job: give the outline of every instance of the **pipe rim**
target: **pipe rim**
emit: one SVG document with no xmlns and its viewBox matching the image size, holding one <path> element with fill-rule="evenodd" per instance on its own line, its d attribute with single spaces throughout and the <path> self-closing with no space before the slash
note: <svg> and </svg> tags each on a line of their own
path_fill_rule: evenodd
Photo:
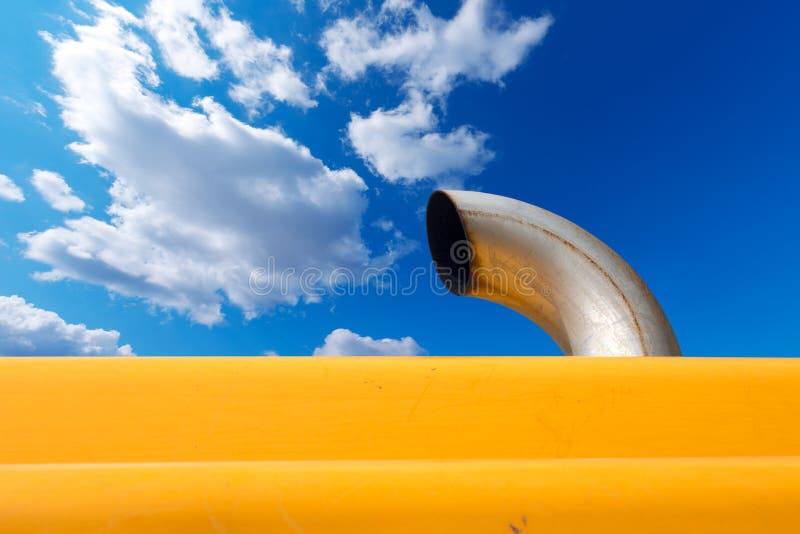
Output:
<svg viewBox="0 0 800 534">
<path fill-rule="evenodd" d="M 437 190 L 429 198 L 426 210 L 426 227 L 429 249 L 439 278 L 447 289 L 452 293 L 462 297 L 467 291 L 471 275 L 471 263 L 474 247 L 469 239 L 465 224 L 453 199 L 445 191 Z"/>
</svg>

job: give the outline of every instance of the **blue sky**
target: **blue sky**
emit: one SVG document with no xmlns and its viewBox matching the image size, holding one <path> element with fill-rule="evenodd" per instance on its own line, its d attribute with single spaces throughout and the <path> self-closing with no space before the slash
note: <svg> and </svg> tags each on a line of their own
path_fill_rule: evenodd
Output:
<svg viewBox="0 0 800 534">
<path fill-rule="evenodd" d="M 456 186 L 514 197 L 554 211 L 589 230 L 621 254 L 648 283 L 670 318 L 684 353 L 694 355 L 799 355 L 798 199 L 800 170 L 800 44 L 794 27 L 800 6 L 786 1 L 757 6 L 726 2 L 546 2 L 473 0 L 445 2 L 273 1 L 72 3 L 41 0 L 8 4 L 0 21 L 0 122 L 0 289 L 0 353 L 260 354 L 269 351 L 284 355 L 341 352 L 456 354 L 558 354 L 558 347 L 530 321 L 490 302 L 438 294 L 424 284 L 408 296 L 357 287 L 354 295 L 310 297 L 294 286 L 283 294 L 256 294 L 249 285 L 250 273 L 274 260 L 279 269 L 363 270 L 391 265 L 403 281 L 417 268 L 429 268 L 423 212 L 428 195 L 439 186 Z"/>
</svg>

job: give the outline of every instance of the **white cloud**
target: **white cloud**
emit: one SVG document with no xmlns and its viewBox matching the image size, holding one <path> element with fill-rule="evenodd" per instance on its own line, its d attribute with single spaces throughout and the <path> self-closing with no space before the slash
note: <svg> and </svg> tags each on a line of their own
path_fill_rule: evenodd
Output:
<svg viewBox="0 0 800 534">
<path fill-rule="evenodd" d="M 326 12 L 330 9 L 336 9 L 342 4 L 348 0 L 317 0 L 317 4 L 322 12 Z M 303 13 L 305 10 L 305 0 L 288 0 L 292 5 L 299 13 Z"/>
<path fill-rule="evenodd" d="M 13 106 L 17 108 L 26 114 L 31 115 L 37 115 L 43 118 L 47 118 L 47 111 L 43 104 L 37 101 L 33 101 L 21 102 L 13 98 L 7 96 L 3 96 L 2 99 Z"/>
<path fill-rule="evenodd" d="M 40 116 L 43 118 L 47 118 L 47 113 L 45 107 L 39 102 L 33 102 L 31 106 L 31 112 Z"/>
<path fill-rule="evenodd" d="M 182 76 L 198 80 L 213 78 L 219 74 L 218 63 L 207 56 L 197 30 L 198 21 L 211 16 L 201 0 L 183 0 L 179 2 L 160 0 L 153 0 L 148 6 L 145 22 L 158 43 L 167 65 Z"/>
<path fill-rule="evenodd" d="M 395 229 L 395 225 L 393 221 L 385 218 L 380 218 L 373 223 L 373 225 L 379 228 L 385 232 L 389 232 Z"/>
<path fill-rule="evenodd" d="M 9 177 L 3 174 L 0 174 L 0 199 L 15 202 L 23 202 L 25 199 L 23 192 Z"/>
<path fill-rule="evenodd" d="M 378 14 L 366 13 L 350 19 L 341 19 L 324 32 L 321 42 L 332 69 L 345 79 L 353 80 L 361 76 L 371 66 L 386 70 L 403 70 L 406 75 L 405 86 L 430 94 L 443 95 L 448 94 L 459 78 L 499 83 L 504 75 L 518 66 L 531 48 L 542 40 L 553 20 L 547 15 L 534 19 L 525 17 L 503 25 L 504 16 L 491 0 L 465 0 L 453 19 L 447 20 L 434 16 L 426 5 L 413 3 L 407 0 L 386 0 Z M 404 24 L 409 18 L 412 24 Z"/>
<path fill-rule="evenodd" d="M 409 0 L 385 0 L 377 14 L 370 9 L 352 18 L 341 18 L 325 31 L 320 42 L 329 60 L 327 70 L 346 80 L 357 80 L 371 67 L 390 73 L 401 73 L 406 99 L 400 106 L 391 110 L 378 109 L 366 118 L 353 113 L 348 129 L 348 137 L 355 150 L 374 172 L 393 182 L 400 181 L 411 183 L 424 178 L 453 179 L 480 173 L 494 155 L 485 145 L 488 135 L 469 126 L 461 126 L 449 132 L 440 132 L 432 103 L 442 102 L 460 81 L 502 82 L 502 77 L 519 65 L 533 46 L 541 42 L 553 20 L 547 15 L 534 19 L 524 17 L 510 22 L 492 0 L 464 0 L 457 14 L 449 20 L 434 16 L 427 5 Z"/>
<path fill-rule="evenodd" d="M 74 211 L 79 212 L 85 208 L 85 203 L 78 197 L 74 195 L 71 188 L 60 174 L 46 170 L 34 169 L 31 182 L 34 187 L 51 207 L 59 211 L 64 212 Z"/>
<path fill-rule="evenodd" d="M 168 65 L 180 75 L 199 80 L 217 77 L 219 71 L 217 62 L 207 55 L 197 28 L 205 30 L 211 46 L 221 54 L 221 61 L 239 81 L 232 85 L 229 92 L 232 99 L 242 104 L 254 115 L 264 104 L 263 95 L 267 94 L 276 100 L 304 108 L 316 107 L 316 103 L 310 96 L 309 89 L 292 67 L 292 50 L 286 46 L 278 46 L 269 38 L 259 39 L 248 24 L 233 19 L 230 11 L 220 2 L 214 10 L 205 0 L 183 0 L 179 2 L 168 0 L 151 0 L 144 21 L 155 37 Z"/>
<path fill-rule="evenodd" d="M 478 174 L 493 157 L 493 153 L 485 146 L 488 135 L 467 126 L 461 126 L 445 134 L 437 132 L 438 122 L 431 105 L 416 93 L 394 110 L 378 109 L 365 118 L 353 113 L 348 126 L 348 137 L 356 152 L 376 174 L 380 174 L 391 182 L 400 181 L 410 183 L 427 178 L 444 178 Z"/>
<path fill-rule="evenodd" d="M 105 10 L 91 25 L 75 25 L 76 38 L 49 39 L 53 47 L 53 72 L 64 88 L 58 100 L 66 126 L 76 132 L 82 140 L 69 146 L 86 161 L 109 171 L 115 178 L 110 194 L 109 222 L 87 217 L 69 220 L 61 227 L 19 236 L 26 246 L 26 257 L 51 265 L 51 270 L 35 275 L 41 280 L 77 279 L 101 285 L 114 292 L 146 299 L 155 305 L 186 313 L 196 322 L 211 325 L 224 320 L 220 305 L 225 301 L 241 309 L 249 319 L 279 304 L 295 305 L 304 298 L 312 302 L 297 275 L 307 269 L 319 269 L 323 280 L 305 280 L 305 286 L 324 286 L 324 276 L 335 268 L 349 268 L 358 273 L 368 265 L 385 263 L 387 258 L 372 258 L 360 235 L 361 218 L 367 204 L 364 181 L 350 169 L 332 170 L 311 155 L 310 151 L 276 129 L 252 127 L 240 121 L 209 97 L 196 100 L 196 109 L 185 108 L 153 91 L 159 83 L 150 49 L 135 33 L 129 13 Z M 283 287 L 275 286 L 271 292 L 254 292 L 249 285 L 252 270 L 267 266 L 272 267 L 259 278 L 259 288 L 290 272 Z"/>
<path fill-rule="evenodd" d="M 319 7 L 322 12 L 326 12 L 329 10 L 337 10 L 344 4 L 349 0 L 318 0 Z"/>
<path fill-rule="evenodd" d="M 374 339 L 368 336 L 361 336 L 347 329 L 339 328 L 327 335 L 322 346 L 315 348 L 313 352 L 313 356 L 368 356 L 372 355 L 379 356 L 383 355 L 390 356 L 411 356 L 424 354 L 425 350 L 411 337 L 404 337 L 400 339 L 385 338 L 381 339 Z"/>
<path fill-rule="evenodd" d="M 12 296 L 0 296 L 0 355 L 25 356 L 41 355 L 48 356 L 72 355 L 79 356 L 97 356 L 134 355 L 130 345 L 118 345 L 120 333 L 114 330 L 88 329 L 84 324 L 68 324 L 56 313 L 35 307 L 17 295 Z"/>
</svg>

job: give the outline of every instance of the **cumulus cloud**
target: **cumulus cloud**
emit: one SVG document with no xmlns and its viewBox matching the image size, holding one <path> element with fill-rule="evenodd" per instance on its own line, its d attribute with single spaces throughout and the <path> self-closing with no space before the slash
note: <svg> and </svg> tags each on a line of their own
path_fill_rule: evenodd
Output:
<svg viewBox="0 0 800 534">
<path fill-rule="evenodd" d="M 75 37 L 54 38 L 46 35 L 53 47 L 53 73 L 62 85 L 63 94 L 57 98 L 66 126 L 76 132 L 81 140 L 69 146 L 86 161 L 109 171 L 114 177 L 108 221 L 90 217 L 75 218 L 46 231 L 21 235 L 26 257 L 48 264 L 52 269 L 35 275 L 39 280 L 52 281 L 68 278 L 99 284 L 116 293 L 143 298 L 156 305 L 188 314 L 193 321 L 212 326 L 223 320 L 222 302 L 231 303 L 249 319 L 275 306 L 310 300 L 308 288 L 324 285 L 327 274 L 337 268 L 348 268 L 358 273 L 367 266 L 387 261 L 386 257 L 372 258 L 360 235 L 361 218 L 367 204 L 364 181 L 350 169 L 331 170 L 308 150 L 276 129 L 253 127 L 240 121 L 211 98 L 197 99 L 194 108 L 185 108 L 155 92 L 159 82 L 150 48 L 135 32 L 138 21 L 127 11 L 98 2 L 99 13 L 90 24 L 74 26 Z M 259 288 L 280 279 L 269 292 L 253 291 L 251 274 L 261 267 Z M 301 279 L 299 273 L 309 273 L 313 276 Z"/>
<path fill-rule="evenodd" d="M 31 182 L 34 187 L 51 207 L 59 211 L 64 212 L 74 211 L 79 212 L 85 208 L 85 203 L 73 193 L 71 188 L 60 174 L 50 171 L 35 169 L 32 176 Z"/>
<path fill-rule="evenodd" d="M 411 337 L 405 337 L 398 339 L 389 338 L 377 339 L 367 336 L 361 336 L 347 329 L 339 328 L 327 335 L 322 346 L 315 348 L 313 352 L 313 356 L 379 356 L 383 355 L 390 356 L 412 356 L 424 354 L 425 350 Z"/>
<path fill-rule="evenodd" d="M 144 21 L 155 37 L 168 65 L 180 75 L 199 80 L 217 77 L 219 70 L 218 61 L 209 58 L 197 28 L 205 32 L 212 47 L 221 54 L 221 61 L 239 81 L 230 87 L 229 93 L 232 99 L 242 104 L 252 113 L 256 113 L 264 104 L 263 95 L 267 94 L 276 100 L 304 108 L 314 107 L 316 103 L 310 96 L 310 90 L 291 65 L 292 52 L 289 47 L 276 45 L 270 38 L 259 39 L 248 24 L 234 19 L 223 3 L 214 3 L 203 0 L 184 0 L 177 2 L 170 0 L 151 0 Z"/>
<path fill-rule="evenodd" d="M 460 81 L 500 82 L 507 73 L 519 66 L 533 46 L 541 42 L 553 21 L 548 15 L 533 19 L 525 17 L 510 22 L 493 0 L 465 0 L 454 17 L 448 20 L 434 16 L 426 4 L 405 0 L 386 0 L 377 13 L 369 10 L 352 18 L 341 18 L 325 31 L 320 42 L 329 61 L 327 71 L 345 80 L 355 80 L 363 76 L 370 67 L 389 73 L 400 73 L 407 98 L 399 107 L 388 111 L 376 110 L 367 118 L 352 114 L 348 132 L 351 144 L 372 170 L 390 181 L 413 182 L 420 179 L 472 175 L 481 172 L 493 155 L 485 146 L 488 135 L 465 125 L 446 133 L 438 132 L 432 102 L 442 102 Z"/>
<path fill-rule="evenodd" d="M 3 174 L 0 174 L 0 199 L 15 202 L 23 202 L 25 199 L 23 192 L 9 177 Z"/>
<path fill-rule="evenodd" d="M 352 80 L 358 78 L 371 66 L 388 70 L 402 69 L 407 75 L 404 84 L 408 87 L 439 95 L 448 93 L 458 78 L 499 83 L 504 75 L 518 66 L 532 47 L 542 40 L 553 21 L 549 14 L 532 20 L 526 17 L 503 24 L 504 16 L 492 0 L 465 0 L 453 19 L 447 20 L 434 16 L 426 4 L 418 4 L 405 0 L 386 0 L 377 16 L 363 14 L 350 19 L 341 19 L 324 32 L 321 42 L 332 68 L 342 77 Z"/>
<path fill-rule="evenodd" d="M 120 333 L 114 330 L 89 329 L 83 324 L 67 324 L 58 314 L 34 306 L 18 296 L 0 296 L 0 355 L 27 356 L 59 356 L 64 355 L 87 356 L 97 356 L 134 355 L 130 345 L 118 346 Z"/>
<path fill-rule="evenodd" d="M 444 134 L 437 132 L 438 122 L 431 104 L 416 93 L 396 109 L 389 110 L 377 109 L 366 118 L 352 113 L 348 128 L 348 137 L 358 155 L 364 160 L 374 173 L 382 175 L 387 181 L 411 183 L 426 178 L 444 178 L 478 174 L 493 157 L 493 153 L 485 146 L 489 135 L 467 126 L 462 126 Z"/>
</svg>

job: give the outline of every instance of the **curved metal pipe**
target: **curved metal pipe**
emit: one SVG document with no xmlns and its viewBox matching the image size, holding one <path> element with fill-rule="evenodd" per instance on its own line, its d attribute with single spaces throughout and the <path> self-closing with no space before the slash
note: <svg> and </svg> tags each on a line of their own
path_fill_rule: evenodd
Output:
<svg viewBox="0 0 800 534">
<path fill-rule="evenodd" d="M 544 209 L 506 197 L 470 191 L 436 191 L 430 197 L 427 208 L 427 231 L 430 250 L 440 278 L 448 289 L 455 294 L 486 299 L 508 307 L 524 315 L 542 327 L 557 343 L 566 355 L 607 356 L 680 356 L 680 349 L 668 319 L 647 286 L 626 262 L 604 243 L 573 223 Z"/>
</svg>

